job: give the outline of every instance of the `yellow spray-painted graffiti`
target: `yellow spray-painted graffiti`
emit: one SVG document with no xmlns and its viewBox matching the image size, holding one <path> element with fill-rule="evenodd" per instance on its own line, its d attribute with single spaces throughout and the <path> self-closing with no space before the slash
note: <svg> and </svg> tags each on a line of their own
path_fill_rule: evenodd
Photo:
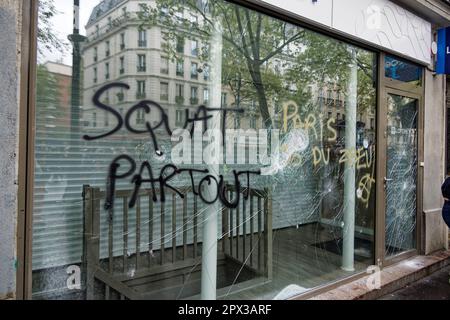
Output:
<svg viewBox="0 0 450 320">
<path fill-rule="evenodd" d="M 363 147 L 362 147 L 358 149 L 355 148 L 347 149 L 340 150 L 341 156 L 339 160 L 339 163 L 347 163 L 351 166 L 357 165 L 356 166 L 357 170 L 370 168 L 372 164 L 372 158 L 369 153 L 369 150 Z"/>
<path fill-rule="evenodd" d="M 313 162 L 315 167 L 322 162 L 326 165 L 330 164 L 329 163 L 330 157 L 330 148 L 327 148 L 327 150 L 325 153 L 324 149 L 321 149 L 315 146 L 316 147 L 313 147 Z"/>
<path fill-rule="evenodd" d="M 307 131 L 309 135 L 312 131 L 312 133 L 316 139 L 322 140 L 324 134 L 323 114 L 319 114 L 316 118 L 316 115 L 311 113 L 306 116 L 303 121 L 299 114 L 299 106 L 293 101 L 289 101 L 283 104 L 283 131 L 287 133 L 290 128 L 297 129 L 303 129 Z M 326 139 L 330 142 L 336 141 L 337 137 L 337 131 L 333 127 L 336 121 L 334 118 L 329 118 L 326 124 L 326 129 L 329 133 L 329 137 Z M 317 131 L 317 124 L 319 124 L 319 128 L 320 132 Z M 319 122 L 317 118 L 319 118 Z"/>
<path fill-rule="evenodd" d="M 372 175 L 368 173 L 361 178 L 359 183 L 357 192 L 358 194 L 358 199 L 364 204 L 365 204 L 366 208 L 368 207 L 371 194 L 372 187 L 375 182 L 375 180 Z"/>
<path fill-rule="evenodd" d="M 323 140 L 325 129 L 328 133 L 327 142 L 335 142 L 338 136 L 336 130 L 333 126 L 336 122 L 335 118 L 330 117 L 324 125 L 323 115 L 310 113 L 302 119 L 299 113 L 299 107 L 295 101 L 288 101 L 283 104 L 283 130 L 286 134 L 290 129 L 301 129 L 306 130 L 308 135 L 310 135 L 319 141 Z M 372 147 L 360 147 L 340 150 L 339 164 L 345 163 L 351 166 L 356 166 L 356 170 L 368 169 L 372 168 L 372 173 L 365 174 L 358 182 L 357 197 L 367 208 L 369 204 L 372 188 L 375 182 L 373 175 L 374 171 L 372 151 Z M 313 165 L 316 167 L 321 164 L 328 165 L 330 162 L 331 149 L 329 147 L 325 148 L 318 146 L 312 146 Z M 291 165 L 300 165 L 302 162 L 302 156 L 295 153 L 295 157 L 291 157 L 289 161 Z M 287 150 L 289 146 L 283 145 L 280 151 Z"/>
</svg>

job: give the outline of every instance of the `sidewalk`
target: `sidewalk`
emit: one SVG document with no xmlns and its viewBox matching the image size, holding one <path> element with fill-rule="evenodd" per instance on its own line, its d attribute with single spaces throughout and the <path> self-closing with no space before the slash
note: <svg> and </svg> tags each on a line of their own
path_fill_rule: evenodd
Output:
<svg viewBox="0 0 450 320">
<path fill-rule="evenodd" d="M 446 267 L 418 281 L 406 286 L 405 288 L 398 290 L 392 293 L 379 298 L 379 300 L 450 300 L 450 267 Z"/>
<path fill-rule="evenodd" d="M 426 288 L 424 287 L 429 276 L 437 272 L 436 277 L 432 279 L 442 283 L 442 273 L 448 274 L 448 269 L 450 265 L 450 250 L 448 251 L 441 251 L 425 256 L 417 256 L 406 260 L 385 268 L 379 273 L 381 285 L 379 289 L 371 289 L 368 285 L 373 277 L 373 275 L 368 275 L 362 278 L 321 294 L 314 296 L 309 300 L 373 300 L 385 297 L 397 291 L 406 289 L 413 284 L 423 279 L 422 287 L 425 292 Z M 439 286 L 443 290 L 438 292 L 443 293 L 450 290 L 450 285 L 445 291 L 445 282 Z M 420 291 L 420 283 L 417 287 L 413 287 L 417 290 Z M 403 292 L 397 292 L 399 296 Z M 448 276 L 446 282 L 448 285 Z"/>
</svg>

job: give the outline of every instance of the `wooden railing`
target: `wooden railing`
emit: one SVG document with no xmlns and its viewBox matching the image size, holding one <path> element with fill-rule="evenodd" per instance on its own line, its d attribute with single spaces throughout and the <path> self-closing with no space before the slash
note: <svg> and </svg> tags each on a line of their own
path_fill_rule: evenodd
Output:
<svg viewBox="0 0 450 320">
<path fill-rule="evenodd" d="M 201 266 L 201 243 L 199 239 L 202 222 L 202 213 L 199 209 L 199 197 L 188 187 L 178 189 L 185 197 L 181 198 L 170 190 L 166 190 L 166 202 L 159 205 L 159 210 L 154 206 L 152 190 L 141 190 L 138 195 L 135 207 L 135 217 L 134 226 L 130 225 L 128 202 L 133 190 L 119 190 L 115 192 L 115 207 L 107 212 L 107 219 L 100 220 L 101 205 L 107 193 L 97 187 L 83 186 L 84 214 L 84 261 L 86 272 L 87 299 L 93 299 L 95 278 L 105 284 L 105 298 L 109 300 L 111 289 L 119 293 L 122 298 L 140 298 L 139 294 L 125 283 L 131 280 L 135 281 L 137 277 L 149 277 L 158 274 L 159 278 L 173 276 L 178 269 L 181 275 Z M 218 259 L 231 259 L 255 272 L 259 276 L 272 278 L 272 233 L 271 198 L 268 190 L 240 189 L 240 203 L 236 209 L 220 208 L 222 220 L 222 234 L 218 247 Z M 100 256 L 100 227 L 106 222 L 107 253 Z M 122 232 L 119 239 L 113 239 L 118 236 L 114 231 L 114 218 L 122 216 Z M 129 234 L 135 231 L 135 248 L 129 248 Z M 114 251 L 114 245 L 118 240 L 123 248 L 121 255 Z M 227 192 L 231 200 L 236 194 L 236 190 L 228 185 Z M 148 249 L 142 250 L 141 244 L 142 236 L 148 237 L 144 243 L 148 243 Z M 142 235 L 143 220 L 148 220 L 143 223 L 148 223 L 148 232 Z M 171 215 L 171 229 L 166 227 L 167 214 Z M 171 213 L 166 212 L 166 203 L 171 200 Z M 177 212 L 177 201 L 182 201 L 181 212 Z M 182 225 L 177 227 L 177 217 L 182 221 Z M 154 229 L 160 229 L 159 236 L 154 234 Z M 159 242 L 159 248 L 154 248 L 154 242 Z M 160 191 L 156 188 L 155 192 L 158 199 Z M 132 264 L 132 276 L 128 273 Z M 192 210 L 188 210 L 189 199 Z M 193 236 L 189 240 L 188 231 Z M 159 221 L 159 227 L 153 224 Z M 146 202 L 146 206 L 141 205 Z M 167 229 L 172 231 L 167 233 Z"/>
<path fill-rule="evenodd" d="M 224 208 L 222 218 L 222 235 L 223 233 L 222 249 L 226 256 L 254 270 L 257 274 L 262 275 L 270 279 L 272 275 L 272 205 L 270 193 L 268 189 L 261 190 L 241 188 L 240 193 L 241 193 L 239 206 L 235 209 Z M 228 189 L 229 199 L 234 199 L 236 192 L 236 188 L 229 186 Z"/>
</svg>

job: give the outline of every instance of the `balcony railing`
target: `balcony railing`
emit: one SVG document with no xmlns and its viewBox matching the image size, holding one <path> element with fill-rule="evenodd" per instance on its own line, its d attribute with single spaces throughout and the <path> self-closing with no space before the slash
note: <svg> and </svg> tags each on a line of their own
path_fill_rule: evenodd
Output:
<svg viewBox="0 0 450 320">
<path fill-rule="evenodd" d="M 110 78 L 110 74 L 108 73 L 106 74 L 105 75 L 105 79 L 109 79 Z"/>
<path fill-rule="evenodd" d="M 137 66 L 137 71 L 140 72 L 145 72 L 146 70 L 146 66 Z"/>
<path fill-rule="evenodd" d="M 168 101 L 168 95 L 166 94 L 161 94 L 160 96 L 160 100 L 163 101 Z"/>
<path fill-rule="evenodd" d="M 109 57 L 110 55 L 110 50 L 107 50 L 105 53 L 106 57 Z"/>
<path fill-rule="evenodd" d="M 119 70 L 120 74 L 124 74 L 125 73 L 125 69 L 123 68 L 122 68 Z"/>
<path fill-rule="evenodd" d="M 108 33 L 113 31 L 116 27 L 120 27 L 123 24 L 130 21 L 135 18 L 137 18 L 137 14 L 132 14 L 128 12 L 121 15 L 121 16 L 117 18 L 112 20 L 111 23 L 106 25 L 99 29 L 95 31 L 90 35 L 89 34 L 87 42 L 93 41 Z"/>
<path fill-rule="evenodd" d="M 125 48 L 125 44 L 121 44 L 120 46 L 120 50 L 124 50 Z"/>
<path fill-rule="evenodd" d="M 138 47 L 147 47 L 147 41 L 145 40 L 138 40 Z"/>
<path fill-rule="evenodd" d="M 182 105 L 184 102 L 184 97 L 182 96 L 176 96 L 175 100 L 176 104 Z"/>
<path fill-rule="evenodd" d="M 136 96 L 137 99 L 141 99 L 146 97 L 146 93 L 144 92 L 138 92 L 137 91 Z"/>
<path fill-rule="evenodd" d="M 191 97 L 193 98 L 190 98 L 190 104 L 193 105 L 197 105 L 199 101 L 199 99 L 195 97 Z"/>
</svg>

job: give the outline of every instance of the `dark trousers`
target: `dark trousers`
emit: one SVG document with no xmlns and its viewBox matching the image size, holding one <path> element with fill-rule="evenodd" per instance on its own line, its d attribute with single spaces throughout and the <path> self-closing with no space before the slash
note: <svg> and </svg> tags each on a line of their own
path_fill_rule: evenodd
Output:
<svg viewBox="0 0 450 320">
<path fill-rule="evenodd" d="M 443 218 L 447 226 L 450 228 L 450 201 L 445 201 L 443 208 L 442 213 Z"/>
</svg>

